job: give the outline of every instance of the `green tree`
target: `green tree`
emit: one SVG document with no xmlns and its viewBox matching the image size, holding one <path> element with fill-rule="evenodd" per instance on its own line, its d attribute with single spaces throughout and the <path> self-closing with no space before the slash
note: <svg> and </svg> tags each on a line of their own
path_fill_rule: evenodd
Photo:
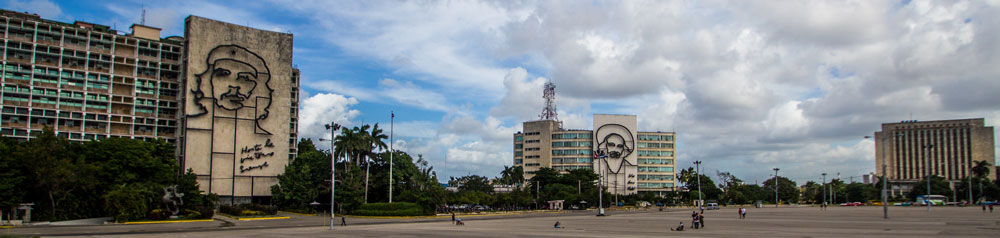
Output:
<svg viewBox="0 0 1000 238">
<path fill-rule="evenodd" d="M 990 171 L 991 165 L 989 162 L 984 160 L 985 161 L 974 161 L 974 164 L 972 170 L 973 174 L 977 177 L 984 178 L 989 175 Z"/>
<path fill-rule="evenodd" d="M 823 186 L 813 181 L 808 181 L 804 186 L 804 191 L 801 198 L 804 202 L 812 203 L 814 204 L 821 203 L 823 200 L 822 195 L 823 197 Z"/>
<path fill-rule="evenodd" d="M 785 177 L 777 176 L 778 181 L 777 186 L 778 196 L 779 200 L 785 201 L 791 203 L 798 203 L 799 198 L 800 194 L 796 184 L 794 181 L 792 181 Z M 768 193 L 768 199 L 764 202 L 771 202 L 775 201 L 775 178 L 771 178 L 763 182 L 763 187 Z"/>
<path fill-rule="evenodd" d="M 844 195 L 845 193 L 845 201 L 850 202 L 867 202 L 867 201 L 880 199 L 880 190 L 875 187 L 876 186 L 860 183 L 855 182 L 850 184 L 846 185 Z"/>
<path fill-rule="evenodd" d="M 18 145 L 16 141 L 10 138 L 0 137 L 0 156 L 0 172 L 0 209 L 12 207 L 17 205 L 22 202 L 26 191 L 29 185 L 25 184 L 26 180 L 23 172 L 22 163 L 17 156 L 6 156 L 13 155 Z"/>
<path fill-rule="evenodd" d="M 931 179 L 931 189 L 932 195 L 943 195 L 947 196 L 952 194 L 952 190 L 951 190 L 948 182 L 942 177 L 934 175 Z M 911 190 L 908 195 L 909 201 L 915 201 L 917 196 L 927 194 L 927 179 L 920 179 L 914 186 Z"/>
<path fill-rule="evenodd" d="M 28 173 L 29 180 L 33 186 L 33 192 L 37 192 L 36 197 L 44 197 L 48 206 L 39 206 L 37 212 L 41 219 L 56 220 L 63 220 L 70 216 L 74 209 L 61 209 L 60 204 L 70 200 L 76 190 L 85 187 L 87 181 L 92 181 L 85 178 L 88 165 L 79 160 L 71 151 L 73 146 L 64 138 L 56 137 L 51 128 L 47 127 L 33 139 L 24 143 L 23 149 L 16 151 L 14 156 L 26 159 L 22 160 Z"/>
<path fill-rule="evenodd" d="M 460 191 L 478 191 L 486 193 L 493 193 L 493 187 L 489 184 L 489 179 L 483 176 L 471 175 L 467 176 L 459 177 L 460 178 L 451 177 L 448 183 L 451 186 L 457 186 Z"/>
</svg>

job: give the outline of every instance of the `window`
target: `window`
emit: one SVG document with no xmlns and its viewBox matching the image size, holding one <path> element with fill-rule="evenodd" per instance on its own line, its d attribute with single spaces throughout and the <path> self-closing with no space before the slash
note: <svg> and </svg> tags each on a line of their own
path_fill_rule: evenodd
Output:
<svg viewBox="0 0 1000 238">
<path fill-rule="evenodd" d="M 515 144 L 514 148 L 517 149 L 521 149 L 523 148 L 523 144 L 517 143 L 519 144 Z"/>
<path fill-rule="evenodd" d="M 653 156 L 666 157 L 673 156 L 673 152 L 671 151 L 652 151 L 642 150 L 638 150 L 637 155 L 640 156 Z"/>
<path fill-rule="evenodd" d="M 523 136 L 515 136 L 515 141 L 523 141 Z"/>
<path fill-rule="evenodd" d="M 514 164 L 523 164 L 523 159 L 515 159 L 514 162 Z"/>
<path fill-rule="evenodd" d="M 538 143 L 541 141 L 539 140 L 526 140 L 525 143 Z"/>
<path fill-rule="evenodd" d="M 592 146 L 592 142 L 588 141 L 566 141 L 562 142 L 553 142 L 552 145 L 554 147 L 588 147 Z"/>
<path fill-rule="evenodd" d="M 540 151 L 540 148 L 526 148 L 525 151 Z"/>
<path fill-rule="evenodd" d="M 671 159 L 638 159 L 638 163 L 641 164 L 673 164 L 673 160 Z"/>
<path fill-rule="evenodd" d="M 584 149 L 573 149 L 569 150 L 554 150 L 552 151 L 552 155 L 590 155 L 592 152 L 590 150 Z"/>
<path fill-rule="evenodd" d="M 638 168 L 638 172 L 673 172 L 673 167 L 653 167 L 639 166 Z"/>
<path fill-rule="evenodd" d="M 537 159 L 541 157 L 538 155 L 530 155 L 525 157 L 527 159 Z"/>
<path fill-rule="evenodd" d="M 642 174 L 638 175 L 638 180 L 673 180 L 673 175 L 651 175 Z"/>
<path fill-rule="evenodd" d="M 642 189 L 646 189 L 665 188 L 671 188 L 673 187 L 673 183 L 638 183 L 638 188 Z"/>
<path fill-rule="evenodd" d="M 554 139 L 587 139 L 591 138 L 591 133 L 587 132 L 585 133 L 571 133 L 553 134 L 552 137 Z"/>
<path fill-rule="evenodd" d="M 540 163 L 528 163 L 524 165 L 527 166 L 532 167 L 539 166 L 540 166 Z"/>
<path fill-rule="evenodd" d="M 525 135 L 530 135 L 528 136 L 533 135 L 540 135 L 540 132 L 526 132 Z"/>
<path fill-rule="evenodd" d="M 515 154 L 515 156 L 523 156 L 523 152 L 521 151 L 516 151 Z"/>
</svg>

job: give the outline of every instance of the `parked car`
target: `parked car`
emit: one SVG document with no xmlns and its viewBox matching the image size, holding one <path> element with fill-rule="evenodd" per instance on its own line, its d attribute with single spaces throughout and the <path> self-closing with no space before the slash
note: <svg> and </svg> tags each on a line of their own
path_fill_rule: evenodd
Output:
<svg viewBox="0 0 1000 238">
<path fill-rule="evenodd" d="M 706 209 L 709 210 L 716 210 L 720 209 L 718 204 L 716 203 L 707 203 L 706 205 Z"/>
<path fill-rule="evenodd" d="M 860 202 L 852 202 L 850 203 L 841 203 L 840 206 L 861 206 L 864 204 Z"/>
<path fill-rule="evenodd" d="M 898 203 L 893 203 L 893 206 L 910 206 L 913 204 L 910 202 L 896 202 Z"/>
</svg>

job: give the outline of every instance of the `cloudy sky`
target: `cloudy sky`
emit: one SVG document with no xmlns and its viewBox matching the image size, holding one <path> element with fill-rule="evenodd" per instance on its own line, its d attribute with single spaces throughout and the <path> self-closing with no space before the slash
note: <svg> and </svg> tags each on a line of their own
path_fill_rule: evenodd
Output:
<svg viewBox="0 0 1000 238">
<path fill-rule="evenodd" d="M 844 180 L 874 171 L 874 142 L 861 137 L 872 134 L 885 121 L 984 118 L 990 127 L 1000 123 L 1000 0 L 968 1 L 821 1 L 722 1 L 321 1 L 299 0 L 241 1 L 88 1 L 6 0 L 3 8 L 37 13 L 43 17 L 68 22 L 79 20 L 112 26 L 122 31 L 142 19 L 141 9 L 146 8 L 145 24 L 163 28 L 165 35 L 183 35 L 183 18 L 192 14 L 252 27 L 294 34 L 294 63 L 303 71 L 300 135 L 309 138 L 329 137 L 321 125 L 330 121 L 351 126 L 373 123 L 388 128 L 391 110 L 395 112 L 395 148 L 429 159 L 443 179 L 470 174 L 497 176 L 504 165 L 512 165 L 512 134 L 520 130 L 522 121 L 537 119 L 543 107 L 542 85 L 547 81 L 555 82 L 559 117 L 567 128 L 591 129 L 593 113 L 636 114 L 642 131 L 677 131 L 678 167 L 687 167 L 695 160 L 702 160 L 705 172 L 728 171 L 749 182 L 766 180 L 777 166 L 783 175 L 800 182 L 819 179 L 820 173 L 841 174 Z"/>
</svg>

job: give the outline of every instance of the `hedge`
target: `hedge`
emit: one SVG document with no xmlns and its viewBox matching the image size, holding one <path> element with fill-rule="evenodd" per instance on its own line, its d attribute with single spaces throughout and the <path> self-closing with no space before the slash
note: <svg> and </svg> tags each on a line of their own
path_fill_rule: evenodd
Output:
<svg viewBox="0 0 1000 238">
<path fill-rule="evenodd" d="M 275 206 L 271 206 L 255 204 L 240 204 L 235 206 L 223 205 L 219 207 L 219 212 L 235 216 L 246 216 L 269 215 L 277 215 L 277 209 Z"/>
<path fill-rule="evenodd" d="M 403 202 L 399 202 L 395 203 L 372 203 L 364 204 L 357 210 L 352 213 L 353 215 L 372 216 L 414 216 L 429 215 L 430 213 L 426 211 L 419 205 L 415 203 Z"/>
</svg>

